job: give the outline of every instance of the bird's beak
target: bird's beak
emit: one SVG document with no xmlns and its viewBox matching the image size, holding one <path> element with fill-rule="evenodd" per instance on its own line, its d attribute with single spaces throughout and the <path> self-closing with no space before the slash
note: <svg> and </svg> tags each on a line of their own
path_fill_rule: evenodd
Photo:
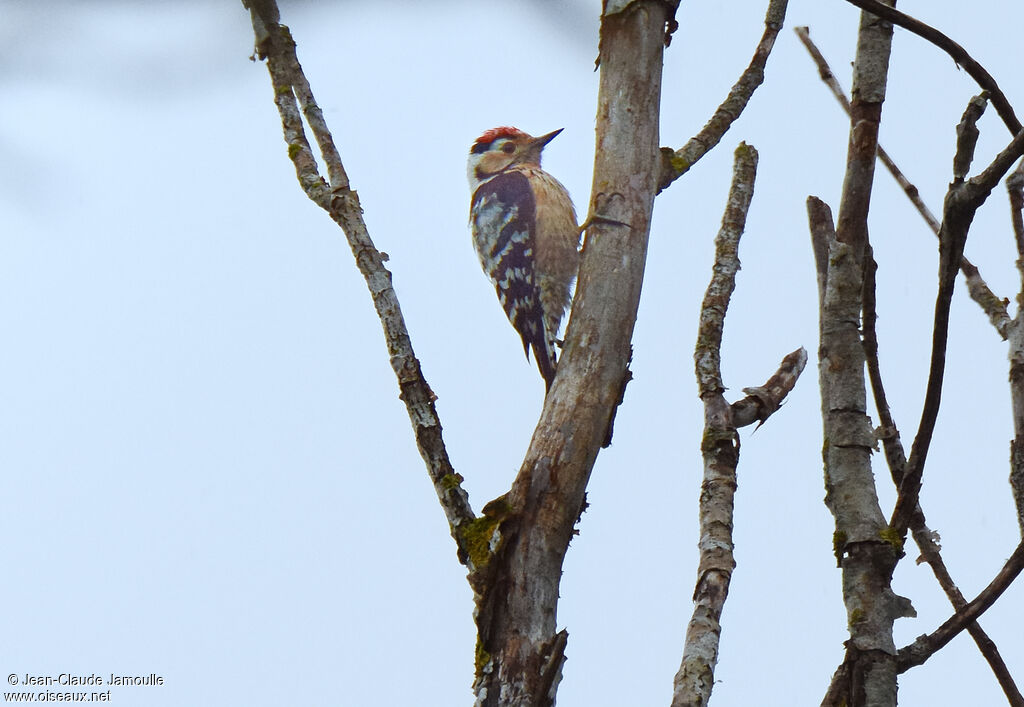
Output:
<svg viewBox="0 0 1024 707">
<path fill-rule="evenodd" d="M 539 151 L 558 135 L 562 132 L 564 128 L 559 129 L 544 135 L 534 138 L 531 146 Z"/>
</svg>

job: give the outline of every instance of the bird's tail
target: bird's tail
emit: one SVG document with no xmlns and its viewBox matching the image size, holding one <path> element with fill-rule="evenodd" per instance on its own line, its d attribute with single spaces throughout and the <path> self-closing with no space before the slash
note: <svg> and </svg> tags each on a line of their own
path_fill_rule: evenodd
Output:
<svg viewBox="0 0 1024 707">
<path fill-rule="evenodd" d="M 534 356 L 541 374 L 545 381 L 546 391 L 549 390 L 554 379 L 556 370 L 557 362 L 554 352 L 553 344 L 545 341 L 542 345 L 534 343 L 532 347 Z"/>
</svg>

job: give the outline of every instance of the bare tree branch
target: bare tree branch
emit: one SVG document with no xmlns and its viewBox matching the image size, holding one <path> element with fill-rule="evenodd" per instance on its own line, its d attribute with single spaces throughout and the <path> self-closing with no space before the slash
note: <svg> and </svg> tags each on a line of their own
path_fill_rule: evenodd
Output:
<svg viewBox="0 0 1024 707">
<path fill-rule="evenodd" d="M 851 110 L 851 105 L 839 81 L 835 76 L 825 58 L 819 49 L 811 39 L 808 26 L 798 26 L 793 29 L 817 66 L 820 77 L 849 117 Z M 939 222 L 921 198 L 917 187 L 910 182 L 883 147 L 879 144 L 877 150 L 878 159 L 882 162 L 900 185 L 906 195 L 935 234 L 937 235 L 940 226 Z"/>
<path fill-rule="evenodd" d="M 1022 160 L 1006 182 L 1011 208 L 1011 217 L 1018 257 L 1024 259 L 1024 160 Z"/>
<path fill-rule="evenodd" d="M 891 413 L 881 375 L 878 353 L 877 329 L 876 276 L 877 265 L 873 257 L 873 252 L 869 247 L 865 260 L 865 275 L 863 301 L 863 338 L 868 374 L 879 419 L 879 427 L 875 433 L 882 442 L 887 462 L 897 487 L 902 481 L 905 471 L 906 460 L 898 429 Z"/>
<path fill-rule="evenodd" d="M 979 86 L 990 94 L 993 105 L 1012 135 L 1018 134 L 1023 127 L 1014 112 L 1012 107 L 995 80 L 982 65 L 975 61 L 964 48 L 940 31 L 877 0 L 846 0 L 863 10 L 904 28 L 928 41 L 944 51 L 977 82 Z"/>
<path fill-rule="evenodd" d="M 838 564 L 843 568 L 843 586 L 852 639 L 847 642 L 847 656 L 823 705 L 850 704 L 850 694 L 861 694 L 872 680 L 871 691 L 876 694 L 891 682 L 893 705 L 896 685 L 886 677 L 888 657 L 895 654 L 890 624 L 897 616 L 909 613 L 908 604 L 890 591 L 889 579 L 901 548 L 889 541 L 875 491 L 869 461 L 875 439 L 865 409 L 866 402 L 862 373 L 864 355 L 857 324 L 860 315 L 861 267 L 850 246 L 831 237 L 824 282 L 819 370 L 825 431 L 826 503 L 836 519 L 834 542 Z M 828 214 L 816 200 L 808 203 L 813 232 L 830 236 L 831 225 L 819 222 Z"/>
<path fill-rule="evenodd" d="M 949 311 L 956 274 L 974 215 L 987 198 L 998 181 L 1024 152 L 1024 129 L 1020 132 L 983 172 L 969 180 L 964 180 L 973 155 L 976 139 L 975 124 L 984 108 L 984 97 L 977 97 L 971 101 L 958 128 L 958 146 L 954 164 L 954 180 L 946 195 L 940 241 L 939 285 L 935 310 L 931 360 L 921 419 L 908 461 L 907 468 L 890 524 L 895 532 L 904 537 L 919 495 L 923 470 L 939 409 L 945 365 L 945 352 L 948 335 Z"/>
<path fill-rule="evenodd" d="M 923 513 L 912 520 L 912 530 L 915 541 L 921 552 L 920 560 L 928 563 L 939 583 L 957 612 L 965 610 L 967 606 L 966 600 L 950 575 L 941 557 L 939 545 L 934 538 L 936 534 L 927 527 Z M 975 620 L 967 624 L 966 628 L 991 668 L 1011 707 L 1024 707 L 1024 697 L 1017 686 L 1007 666 L 994 642 Z"/>
<path fill-rule="evenodd" d="M 1007 302 L 993 293 L 981 276 L 979 270 L 964 256 L 960 266 L 971 297 L 983 310 L 1002 338 L 1006 340 L 1011 320 L 1007 311 Z M 936 236 L 939 234 L 940 223 L 924 202 L 916 186 L 906 177 L 880 143 L 877 150 L 878 158 L 886 167 Z M 834 75 L 825 58 L 809 36 L 809 27 L 794 27 L 796 33 L 818 67 L 819 75 L 849 116 L 850 104 L 839 82 Z"/>
<path fill-rule="evenodd" d="M 726 391 L 721 376 L 721 347 L 726 313 L 735 285 L 736 274 L 740 267 L 738 248 L 753 193 L 758 157 L 757 150 L 742 142 L 734 153 L 733 179 L 721 228 L 715 240 L 716 254 L 712 277 L 706 292 L 700 313 L 698 335 L 695 358 L 699 395 L 702 400 L 714 395 L 720 395 Z"/>
<path fill-rule="evenodd" d="M 822 398 L 826 502 L 835 519 L 834 548 L 842 572 L 843 592 L 850 634 L 844 659 L 822 704 L 828 707 L 860 703 L 886 707 L 895 707 L 897 690 L 893 630 L 894 619 L 912 613 L 908 601 L 895 595 L 891 588 L 892 573 L 903 547 L 887 533 L 869 460 L 875 441 L 867 411 L 864 372 L 865 353 L 860 339 L 859 323 L 862 311 L 863 265 L 869 245 L 867 221 L 877 153 L 879 123 L 885 97 L 893 28 L 869 13 L 861 13 L 853 75 L 850 133 L 843 187 L 834 239 L 828 243 L 827 273 L 818 275 L 826 286 L 820 316 L 819 376 Z M 823 210 L 816 206 L 811 213 L 812 237 L 817 231 L 831 237 L 831 228 L 813 221 L 824 218 Z"/>
<path fill-rule="evenodd" d="M 853 246 L 853 254 L 859 263 L 868 242 L 867 218 L 870 202 L 878 144 L 878 135 L 882 106 L 885 97 L 892 38 L 892 27 L 867 13 L 862 13 L 858 35 L 857 53 L 854 64 L 851 111 L 851 126 L 842 194 L 836 225 L 837 240 Z"/>
<path fill-rule="evenodd" d="M 905 533 L 913 509 L 917 507 L 924 465 L 926 459 L 939 409 L 944 372 L 950 308 L 956 274 L 976 205 L 966 214 L 962 213 L 962 199 L 955 198 L 956 190 L 962 187 L 973 158 L 978 135 L 976 124 L 986 106 L 984 96 L 978 96 L 970 101 L 957 128 L 957 147 L 953 162 L 954 180 L 950 186 L 944 204 L 943 225 L 940 231 L 939 281 L 935 309 L 930 364 L 921 420 L 912 446 L 907 468 L 899 487 L 899 494 L 890 525 L 902 537 Z"/>
<path fill-rule="evenodd" d="M 734 567 L 732 532 L 739 440 L 729 406 L 723 395 L 725 389 L 721 374 L 721 345 L 725 319 L 739 266 L 738 249 L 753 191 L 758 156 L 754 148 L 742 143 L 735 152 L 733 180 L 721 228 L 715 240 L 715 261 L 711 278 L 702 304 L 695 358 L 699 395 L 705 406 L 705 426 L 703 439 L 704 477 L 700 499 L 700 559 L 697 584 L 693 596 L 695 607 L 687 629 L 682 660 L 674 681 L 672 707 L 702 707 L 708 703 L 713 686 L 721 629 L 720 620 Z"/>
<path fill-rule="evenodd" d="M 383 328 L 392 366 L 415 433 L 416 441 L 457 544 L 461 562 L 469 562 L 468 544 L 459 529 L 475 519 L 468 497 L 461 485 L 462 477 L 455 473 L 446 450 L 434 402 L 436 398 L 425 380 L 414 352 L 397 297 L 391 283 L 391 274 L 384 265 L 385 257 L 375 246 L 366 227 L 357 195 L 351 188 L 339 154 L 296 56 L 294 42 L 287 27 L 278 23 L 279 14 L 275 0 L 244 0 L 251 11 L 258 55 L 266 60 L 290 158 L 293 162 L 299 182 L 308 197 L 326 211 L 341 227 L 354 254 L 357 266 L 365 279 Z M 329 182 L 319 174 L 303 125 L 303 115 L 313 133 L 328 171 Z"/>
<path fill-rule="evenodd" d="M 478 638 L 475 695 L 481 707 L 551 706 L 560 680 L 568 636 L 555 622 L 562 561 L 585 503 L 585 488 L 628 374 L 629 346 L 641 290 L 654 197 L 720 141 L 764 79 L 764 67 L 786 12 L 786 0 L 770 0 L 764 34 L 749 67 L 704 129 L 678 152 L 657 148 L 662 59 L 666 28 L 672 29 L 676 0 L 607 0 L 601 20 L 601 71 L 594 184 L 590 213 L 599 217 L 588 227 L 586 248 L 558 377 L 549 393 L 524 462 L 509 493 L 488 504 L 477 518 L 447 455 L 431 391 L 416 359 L 385 261 L 368 234 L 357 196 L 295 53 L 295 45 L 274 0 L 242 0 L 252 14 L 257 53 L 267 63 L 289 153 L 302 189 L 342 227 L 382 322 L 391 362 L 423 457 L 475 593 Z M 861 475 L 872 441 L 864 407 L 863 375 L 858 388 L 853 369 L 864 362 L 853 349 L 860 309 L 853 307 L 863 281 L 860 267 L 868 250 L 866 219 L 885 76 L 891 29 L 864 15 L 858 52 L 874 58 L 855 67 L 851 152 L 838 234 L 812 213 L 822 306 L 822 381 L 829 505 L 837 517 L 836 554 L 844 569 L 844 590 L 851 627 L 850 649 L 833 685 L 848 682 L 834 697 L 857 694 L 886 705 L 892 665 L 891 622 L 909 607 L 888 588 L 897 545 L 879 524 L 880 508 Z M 704 492 L 701 499 L 701 563 L 695 597 L 696 604 L 672 704 L 705 705 L 710 694 L 721 628 L 719 622 L 733 568 L 731 530 L 739 425 L 768 418 L 792 389 L 807 359 L 802 349 L 789 354 L 765 386 L 744 389 L 748 396 L 730 406 L 724 400 L 720 366 L 721 330 L 739 264 L 735 252 L 750 201 L 757 152 L 743 144 L 737 152 L 737 174 L 722 229 L 716 270 L 705 303 L 695 365 L 706 410 Z M 949 192 L 940 238 L 948 251 L 942 270 L 956 272 L 972 215 L 1002 174 L 996 167 L 1024 150 L 1022 133 L 988 170 L 965 183 L 969 159 L 957 165 L 957 184 L 970 192 Z M 920 478 L 930 433 L 923 422 L 899 494 L 916 526 Z M 974 630 L 982 596 L 955 616 Z M 321 176 L 306 131 L 312 131 L 327 177 Z M 939 629 L 916 657 L 944 638 Z M 853 490 L 853 502 L 838 499 L 838 489 Z M 904 520 L 899 502 L 892 518 Z"/>
<path fill-rule="evenodd" d="M 739 428 L 758 422 L 762 424 L 781 407 L 784 400 L 793 389 L 807 362 L 807 351 L 802 347 L 785 356 L 775 374 L 762 386 L 742 389 L 748 396 L 731 404 L 733 426 Z"/>
<path fill-rule="evenodd" d="M 1015 437 L 1011 444 L 1011 464 L 1010 483 L 1016 506 L 1019 528 L 1024 538 L 1024 160 L 1006 181 L 1011 209 L 1011 219 L 1018 253 L 1017 266 L 1021 276 L 1022 289 L 1017 298 L 1017 310 L 1009 338 L 1010 382 Z"/>
<path fill-rule="evenodd" d="M 876 322 L 875 272 L 877 267 L 869 246 L 865 266 L 863 336 L 868 372 L 880 425 L 875 432 L 882 444 L 894 484 L 899 488 L 905 475 L 906 459 L 898 429 L 890 411 L 880 371 Z M 927 562 L 939 584 L 956 610 L 961 610 L 968 604 L 944 564 L 936 535 L 928 528 L 923 511 L 918 503 L 911 518 L 910 528 L 921 555 L 918 562 Z M 966 627 L 991 669 L 1012 707 L 1024 707 L 1024 699 L 995 644 L 977 623 L 973 622 Z"/>
<path fill-rule="evenodd" d="M 819 307 L 823 307 L 827 286 L 828 263 L 830 243 L 835 240 L 834 222 L 832 212 L 828 204 L 816 197 L 810 195 L 806 200 L 813 252 L 815 260 L 819 299 Z"/>
<path fill-rule="evenodd" d="M 946 645 L 968 625 L 978 619 L 995 602 L 1017 577 L 1024 568 L 1024 543 L 1020 543 L 998 574 L 982 592 L 963 609 L 959 610 L 931 634 L 922 635 L 911 644 L 900 649 L 897 660 L 900 673 L 922 664 L 932 655 Z"/>
<path fill-rule="evenodd" d="M 879 614 L 872 624 L 913 613 L 908 601 L 894 595 L 886 582 L 886 568 L 895 564 L 901 548 L 888 537 L 878 519 L 882 516 L 869 481 L 870 467 L 865 468 L 865 460 L 875 441 L 866 417 L 862 376 L 859 380 L 847 369 L 862 366 L 864 350 L 857 340 L 858 298 L 861 281 L 850 247 L 837 241 L 830 208 L 817 197 L 808 197 L 807 206 L 813 247 L 818 268 L 820 319 L 819 376 L 825 425 L 826 503 L 837 517 L 834 544 L 837 560 L 844 571 L 844 595 L 852 630 L 869 615 Z M 888 644 L 871 636 L 847 642 L 845 659 L 837 669 L 821 704 L 828 707 L 852 704 L 865 693 L 867 676 L 882 671 L 888 675 L 889 655 L 895 652 L 890 633 Z M 842 491 L 858 495 L 836 501 L 834 495 Z M 870 626 L 857 626 L 862 631 L 878 632 Z"/>
<path fill-rule="evenodd" d="M 1004 341 L 1008 338 L 1012 321 L 1007 310 L 1008 300 L 997 296 L 989 287 L 981 275 L 979 270 L 969 259 L 961 256 L 960 270 L 964 276 L 969 295 L 982 309 L 988 317 L 990 322 Z"/>
<path fill-rule="evenodd" d="M 694 358 L 699 394 L 705 406 L 705 426 L 702 444 L 704 476 L 700 498 L 700 563 L 693 598 L 695 605 L 687 630 L 682 661 L 674 681 L 673 707 L 702 707 L 708 703 L 713 686 L 721 632 L 720 620 L 734 567 L 732 533 L 739 441 L 734 413 L 738 411 L 748 420 L 764 419 L 777 409 L 796 382 L 806 362 L 806 353 L 802 348 L 786 356 L 775 375 L 762 387 L 747 389 L 749 396 L 732 407 L 725 401 L 721 370 L 721 345 L 726 315 L 740 265 L 738 249 L 753 191 L 758 152 L 742 142 L 735 152 L 733 180 L 721 228 L 715 240 L 716 253 L 712 276 L 704 297 Z"/>
<path fill-rule="evenodd" d="M 658 186 L 659 193 L 684 174 L 700 159 L 721 141 L 723 136 L 742 113 L 754 92 L 764 82 L 764 70 L 777 36 L 783 25 L 789 0 L 770 0 L 765 17 L 765 30 L 756 48 L 750 63 L 706 125 L 679 150 L 674 151 L 670 148 L 661 148 L 663 164 Z"/>
</svg>

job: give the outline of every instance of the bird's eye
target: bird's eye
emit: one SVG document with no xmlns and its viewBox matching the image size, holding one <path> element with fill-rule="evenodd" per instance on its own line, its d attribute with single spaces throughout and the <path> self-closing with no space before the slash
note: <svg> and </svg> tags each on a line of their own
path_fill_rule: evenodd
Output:
<svg viewBox="0 0 1024 707">
<path fill-rule="evenodd" d="M 515 152 L 516 148 L 515 144 L 511 142 L 507 142 L 502 145 L 501 149 L 504 153 L 509 154 Z"/>
</svg>

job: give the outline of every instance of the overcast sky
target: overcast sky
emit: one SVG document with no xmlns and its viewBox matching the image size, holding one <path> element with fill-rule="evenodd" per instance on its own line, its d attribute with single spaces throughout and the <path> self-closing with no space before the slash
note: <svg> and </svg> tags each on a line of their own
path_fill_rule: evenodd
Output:
<svg viewBox="0 0 1024 707">
<path fill-rule="evenodd" d="M 163 687 L 113 687 L 111 702 L 123 705 L 470 705 L 474 641 L 471 592 L 412 436 L 369 297 L 341 232 L 299 189 L 287 156 L 265 66 L 253 62 L 249 18 L 239 2 L 63 2 L 0 0 L 0 464 L 4 480 L 0 533 L 6 548 L 0 668 L 15 675 L 161 675 Z M 741 139 L 758 147 L 760 164 L 722 356 L 730 400 L 769 377 L 783 355 L 803 345 L 811 361 L 786 406 L 757 432 L 743 430 L 734 573 L 713 705 L 817 705 L 842 654 L 846 622 L 822 482 L 820 404 L 816 385 L 817 295 L 804 207 L 810 193 L 837 207 L 849 126 L 791 29 L 806 24 L 847 89 L 859 11 L 838 0 L 793 0 L 761 90 L 721 145 L 657 200 L 629 388 L 616 422 L 614 445 L 598 457 L 581 526 L 566 560 L 557 622 L 570 634 L 559 705 L 668 705 L 695 579 L 702 412 L 691 367 L 697 317 L 730 178 L 732 151 Z M 438 401 L 449 451 L 477 510 L 511 485 L 541 407 L 543 387 L 479 267 L 467 227 L 466 153 L 483 130 L 508 123 L 535 134 L 566 129 L 546 150 L 545 163 L 586 211 L 593 158 L 598 2 L 283 3 L 282 13 L 361 199 L 374 242 L 386 252 L 417 354 Z M 944 397 L 921 500 L 952 574 L 969 599 L 987 585 L 1020 539 L 1006 477 L 1010 423 L 1006 347 L 958 284 Z M 908 445 L 917 424 L 926 374 L 937 260 L 936 241 L 890 178 L 878 173 L 870 225 L 879 271 L 879 332 L 891 403 Z M 944 53 L 897 29 L 881 139 L 937 212 L 950 177 L 954 127 L 976 86 Z M 661 144 L 679 147 L 704 124 L 748 62 L 762 31 L 765 1 L 683 4 L 665 68 Z M 950 34 L 982 62 L 1022 112 L 1020 3 L 936 1 L 899 5 Z M 1000 704 L 1002 693 L 965 634 L 899 683 L 903 705 Z M 977 217 L 966 250 L 998 295 L 1012 299 L 1019 288 L 1005 191 L 1000 186 Z M 893 581 L 919 613 L 896 624 L 899 646 L 937 627 L 952 611 L 914 547 Z M 1024 683 L 1024 585 L 1017 583 L 981 622 Z M 986 164 L 1010 137 L 992 110 L 981 122 L 978 164 Z M 874 460 L 885 513 L 895 498 L 881 458 Z"/>
</svg>

